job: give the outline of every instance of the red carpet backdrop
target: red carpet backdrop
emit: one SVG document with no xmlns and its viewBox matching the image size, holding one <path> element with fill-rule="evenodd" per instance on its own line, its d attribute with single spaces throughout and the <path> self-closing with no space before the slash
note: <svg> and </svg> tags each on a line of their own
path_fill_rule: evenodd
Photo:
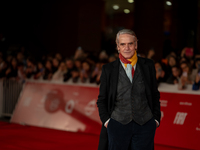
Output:
<svg viewBox="0 0 200 150">
<path fill-rule="evenodd" d="M 89 87 L 73 85 L 59 84 L 43 83 L 31 82 L 27 82 L 22 92 L 16 108 L 12 117 L 11 122 L 31 125 L 50 128 L 58 129 L 67 131 L 91 133 L 95 134 L 99 134 L 101 126 L 100 120 L 98 116 L 98 113 L 96 105 L 96 101 L 98 94 L 98 87 Z"/>
<path fill-rule="evenodd" d="M 20 97 L 12 118 L 11 123 L 19 123 L 25 125 L 37 126 L 43 128 L 37 128 L 45 131 L 51 129 L 44 129 L 47 128 L 57 129 L 71 132 L 64 132 L 58 131 L 66 136 L 71 135 L 77 136 L 81 135 L 85 138 L 81 140 L 91 140 L 87 136 L 92 135 L 92 137 L 97 143 L 93 145 L 98 146 L 98 138 L 101 126 L 96 105 L 96 102 L 98 94 L 98 87 L 84 86 L 79 85 L 57 84 L 47 83 L 27 82 Z M 199 139 L 200 141 L 200 115 L 200 109 L 198 108 L 200 105 L 200 95 L 190 94 L 164 92 L 161 89 L 161 100 L 160 98 L 162 115 L 160 127 L 157 130 L 155 139 L 156 147 L 180 149 L 200 149 Z M 37 127 L 25 127 L 26 128 L 34 129 Z M 49 137 L 45 132 L 43 136 Z M 19 126 L 20 129 L 24 126 Z"/>
</svg>

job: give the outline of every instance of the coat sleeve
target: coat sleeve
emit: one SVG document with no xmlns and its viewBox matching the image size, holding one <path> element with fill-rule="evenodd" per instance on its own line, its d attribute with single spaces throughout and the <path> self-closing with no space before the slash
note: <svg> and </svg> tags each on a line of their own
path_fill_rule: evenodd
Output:
<svg viewBox="0 0 200 150">
<path fill-rule="evenodd" d="M 151 63 L 150 67 L 151 73 L 151 82 L 152 80 L 150 87 L 151 85 L 152 95 L 152 100 L 153 108 L 152 112 L 153 110 L 153 115 L 156 120 L 160 123 L 161 112 L 160 111 L 160 100 L 159 102 L 160 96 L 160 91 L 159 93 L 156 79 L 156 73 L 154 63 L 152 60 Z"/>
<path fill-rule="evenodd" d="M 98 109 L 100 118 L 103 124 L 110 118 L 110 116 L 108 112 L 108 92 L 109 94 L 108 90 L 109 90 L 108 86 L 109 82 L 108 84 L 109 80 L 107 79 L 108 77 L 108 75 L 107 75 L 105 70 L 105 66 L 103 66 L 102 69 L 102 73 L 100 79 L 100 84 L 99 93 L 98 97 L 97 104 Z"/>
</svg>

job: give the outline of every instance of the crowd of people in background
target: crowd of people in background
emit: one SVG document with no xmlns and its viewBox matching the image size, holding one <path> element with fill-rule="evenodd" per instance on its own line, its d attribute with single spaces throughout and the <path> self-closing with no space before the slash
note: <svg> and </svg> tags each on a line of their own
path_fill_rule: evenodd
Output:
<svg viewBox="0 0 200 150">
<path fill-rule="evenodd" d="M 24 83 L 26 79 L 38 80 L 42 80 L 60 82 L 71 82 L 75 83 L 79 82 L 86 83 L 93 83 L 100 84 L 101 69 L 104 64 L 111 62 L 118 58 L 117 50 L 116 53 L 110 56 L 105 51 L 101 51 L 98 57 L 95 56 L 88 53 L 85 53 L 81 47 L 78 47 L 73 57 L 69 58 L 64 58 L 60 53 L 56 53 L 53 57 L 48 55 L 36 60 L 36 59 L 29 56 L 25 56 L 22 50 L 13 55 L 4 56 L 2 52 L 0 52 L 0 78 L 14 79 Z M 177 84 L 180 91 L 186 88 L 188 84 L 192 84 L 192 90 L 199 90 L 200 86 L 200 55 L 196 54 L 195 56 L 193 53 L 193 49 L 185 47 L 182 51 L 180 55 L 175 54 L 177 53 L 172 52 L 165 58 L 163 58 L 159 61 L 154 61 L 155 63 L 156 77 L 158 85 L 162 82 L 170 84 Z M 141 57 L 145 57 L 152 60 L 155 53 L 154 49 L 150 49 L 146 55 L 138 53 Z"/>
<path fill-rule="evenodd" d="M 178 56 L 177 57 L 176 53 L 172 52 L 165 58 L 164 58 L 159 61 L 155 62 L 156 77 L 158 85 L 159 85 L 160 82 L 165 82 L 169 84 L 176 84 L 178 85 L 178 89 L 181 90 L 186 89 L 186 88 L 188 84 L 192 84 L 192 90 L 198 90 L 200 87 L 200 55 L 198 54 L 194 55 L 193 53 L 193 49 L 187 47 L 182 50 L 180 55 Z M 151 52 L 153 50 L 150 50 L 149 54 L 150 52 L 151 54 L 154 52 Z"/>
<path fill-rule="evenodd" d="M 62 82 L 68 82 L 69 80 L 74 83 L 80 82 L 85 83 L 93 83 L 100 84 L 101 67 L 106 63 L 116 60 L 116 56 L 110 56 L 109 58 L 105 51 L 103 51 L 100 53 L 98 58 L 90 54 L 84 52 L 80 46 L 76 51 L 73 57 L 68 58 L 64 58 L 60 53 L 57 53 L 53 56 L 48 55 L 38 59 L 33 58 L 29 56 L 27 57 L 20 51 L 13 55 L 3 56 L 3 53 L 0 52 L 0 78 L 13 79 L 23 82 L 28 79 L 37 80 L 49 81 Z"/>
</svg>

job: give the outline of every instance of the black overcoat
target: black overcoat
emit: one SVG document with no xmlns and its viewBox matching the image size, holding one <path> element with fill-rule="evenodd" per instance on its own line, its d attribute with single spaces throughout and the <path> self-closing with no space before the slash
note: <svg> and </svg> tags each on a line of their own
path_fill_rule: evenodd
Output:
<svg viewBox="0 0 200 150">
<path fill-rule="evenodd" d="M 107 150 L 108 148 L 108 139 L 107 130 L 104 126 L 104 123 L 109 119 L 114 108 L 114 102 L 116 98 L 117 87 L 119 71 L 120 60 L 118 59 L 115 61 L 107 64 L 102 67 L 101 83 L 100 85 L 99 94 L 97 102 L 98 109 L 99 111 L 99 115 L 102 122 L 102 126 L 100 136 L 98 150 Z M 160 104 L 159 100 L 160 98 L 160 94 L 157 88 L 156 75 L 154 63 L 152 60 L 144 58 L 138 57 L 138 61 L 136 65 L 136 71 L 137 69 L 137 65 L 139 65 L 142 71 L 144 77 L 145 87 L 145 91 L 148 102 L 149 105 L 155 119 L 159 122 L 160 122 L 160 115 L 161 117 L 160 108 Z"/>
</svg>

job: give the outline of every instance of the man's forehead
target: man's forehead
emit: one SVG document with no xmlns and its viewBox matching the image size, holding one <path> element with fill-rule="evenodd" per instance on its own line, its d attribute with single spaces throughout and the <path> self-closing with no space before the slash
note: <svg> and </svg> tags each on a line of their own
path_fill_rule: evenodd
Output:
<svg viewBox="0 0 200 150">
<path fill-rule="evenodd" d="M 132 35 L 128 34 L 122 34 L 120 35 L 119 36 L 119 40 L 120 44 L 122 42 L 130 41 L 129 42 L 133 41 L 132 42 L 134 41 L 134 37 Z"/>
</svg>

